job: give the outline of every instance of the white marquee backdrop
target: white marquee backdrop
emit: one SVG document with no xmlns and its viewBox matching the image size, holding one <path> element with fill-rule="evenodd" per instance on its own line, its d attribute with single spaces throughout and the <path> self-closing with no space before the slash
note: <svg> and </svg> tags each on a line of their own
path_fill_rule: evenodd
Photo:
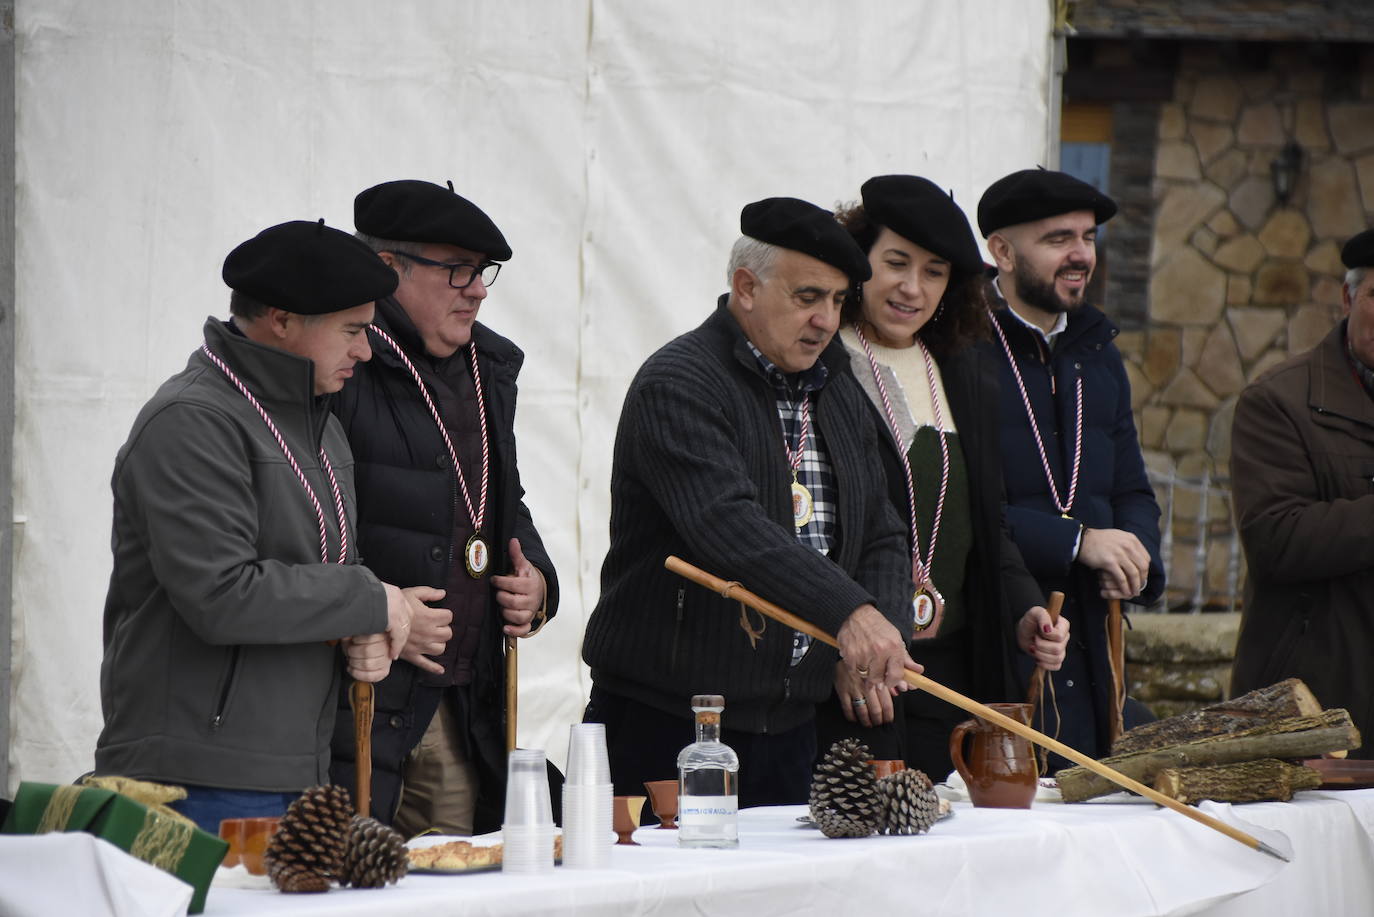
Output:
<svg viewBox="0 0 1374 917">
<path fill-rule="evenodd" d="M 193 0 L 22 0 L 17 5 L 17 202 L 16 529 L 12 780 L 67 781 L 89 768 L 100 723 L 101 614 L 109 570 L 110 470 L 133 417 L 158 383 L 185 364 L 206 314 L 228 314 L 219 266 L 230 247 L 276 221 L 319 218 L 350 229 L 352 195 L 375 182 L 399 178 L 448 179 L 495 217 L 516 253 L 482 310 L 482 319 L 526 350 L 517 433 L 527 498 L 564 583 L 562 610 L 544 634 L 521 645 L 521 743 L 564 757 L 567 724 L 577 720 L 590 682 L 578 656 L 585 617 L 595 604 L 607 530 L 611 446 L 624 389 L 644 356 L 703 319 L 724 287 L 724 263 L 744 202 L 786 194 L 833 206 L 873 174 L 913 171 L 950 187 L 968 211 L 991 180 L 1044 159 L 1050 4 L 1031 0 L 781 0 L 670 2 L 663 0 L 428 0 L 198 3 Z"/>
</svg>

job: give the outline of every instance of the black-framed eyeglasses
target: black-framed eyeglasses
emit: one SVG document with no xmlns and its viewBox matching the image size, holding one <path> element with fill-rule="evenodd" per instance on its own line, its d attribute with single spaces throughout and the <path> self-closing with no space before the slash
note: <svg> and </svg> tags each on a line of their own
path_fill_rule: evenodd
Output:
<svg viewBox="0 0 1374 917">
<path fill-rule="evenodd" d="M 502 264 L 488 260 L 476 265 L 468 263 L 451 263 L 434 260 L 403 252 L 393 251 L 389 252 L 419 264 L 449 269 L 449 286 L 455 289 L 466 289 L 479 275 L 485 287 L 491 286 L 498 277 Z"/>
</svg>

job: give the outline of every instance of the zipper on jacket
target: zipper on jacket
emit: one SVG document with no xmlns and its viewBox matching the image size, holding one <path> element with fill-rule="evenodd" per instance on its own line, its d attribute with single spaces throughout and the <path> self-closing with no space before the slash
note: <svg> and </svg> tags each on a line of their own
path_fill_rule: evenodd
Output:
<svg viewBox="0 0 1374 917">
<path fill-rule="evenodd" d="M 230 660 L 215 710 L 210 721 L 210 728 L 217 731 L 222 724 L 227 703 L 235 678 L 242 647 L 237 645 L 232 648 Z"/>
<path fill-rule="evenodd" d="M 677 591 L 675 622 L 670 651 L 670 667 L 675 670 L 677 666 L 678 642 L 684 615 L 685 593 L 685 587 L 680 587 Z"/>
</svg>

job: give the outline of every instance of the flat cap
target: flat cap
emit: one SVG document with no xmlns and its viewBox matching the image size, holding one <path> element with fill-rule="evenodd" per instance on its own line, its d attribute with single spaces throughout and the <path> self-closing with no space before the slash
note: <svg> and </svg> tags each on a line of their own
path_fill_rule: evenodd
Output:
<svg viewBox="0 0 1374 917">
<path fill-rule="evenodd" d="M 366 245 L 348 233 L 326 226 L 322 218 L 319 222 L 293 221 L 272 226 L 234 248 L 225 259 L 221 277 L 230 288 L 263 304 L 302 315 L 320 315 L 344 310 L 391 295 L 399 284 L 397 274 Z"/>
<path fill-rule="evenodd" d="M 842 271 L 855 283 L 866 281 L 872 275 L 867 256 L 830 212 L 802 200 L 786 197 L 766 198 L 749 204 L 741 210 L 740 227 L 742 234 L 760 241 L 797 251 L 817 259 Z"/>
<path fill-rule="evenodd" d="M 400 180 L 378 184 L 356 195 L 354 206 L 355 228 L 365 234 L 387 240 L 450 244 L 481 254 L 494 261 L 507 261 L 512 253 L 506 239 L 494 223 L 478 206 L 454 192 L 451 180 L 446 187 L 420 180 Z"/>
<path fill-rule="evenodd" d="M 1092 210 L 1097 224 L 1106 223 L 1117 211 L 1117 204 L 1112 199 L 1089 184 L 1062 172 L 1042 169 L 1028 169 L 1012 173 L 994 182 L 986 191 L 979 202 L 977 216 L 980 231 L 985 238 L 1001 228 L 1082 210 Z"/>
<path fill-rule="evenodd" d="M 1352 269 L 1366 267 L 1374 267 L 1374 229 L 1368 229 L 1352 237 L 1343 247 L 1341 253 L 1341 260 L 1347 269 Z"/>
<path fill-rule="evenodd" d="M 966 216 L 950 195 L 928 179 L 909 175 L 887 175 L 871 178 L 861 186 L 862 201 L 865 213 L 871 222 L 887 227 L 900 236 L 949 261 L 954 270 L 964 273 L 977 273 L 983 270 L 983 259 Z"/>
</svg>

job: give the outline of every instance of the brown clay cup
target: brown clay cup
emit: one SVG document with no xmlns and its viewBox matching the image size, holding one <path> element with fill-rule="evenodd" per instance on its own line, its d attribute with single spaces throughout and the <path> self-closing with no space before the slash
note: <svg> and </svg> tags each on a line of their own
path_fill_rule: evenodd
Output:
<svg viewBox="0 0 1374 917">
<path fill-rule="evenodd" d="M 658 829 L 677 829 L 676 820 L 678 809 L 678 796 L 679 790 L 678 779 L 647 781 L 644 785 L 649 795 L 650 804 L 653 812 L 659 819 Z"/>
<path fill-rule="evenodd" d="M 251 875 L 266 875 L 264 856 L 268 842 L 279 826 L 280 817 L 254 817 L 222 820 L 219 835 L 231 845 L 222 865 L 230 867 L 241 863 Z"/>
<path fill-rule="evenodd" d="M 972 719 L 960 723 L 951 733 L 949 743 L 950 754 L 956 769 L 966 783 L 972 803 L 977 807 L 1004 808 L 1030 808 L 1036 792 L 1038 766 L 1031 743 L 1026 739 L 1001 727 L 980 719 Z M 991 709 L 1023 724 L 1030 726 L 1031 705 L 1023 703 L 988 704 Z M 970 749 L 966 758 L 964 752 L 966 746 Z"/>
<path fill-rule="evenodd" d="M 873 769 L 874 773 L 876 779 L 881 779 L 906 769 L 906 765 L 905 761 L 898 759 L 873 759 L 868 762 Z"/>
<path fill-rule="evenodd" d="M 621 845 L 639 845 L 633 839 L 633 833 L 639 827 L 646 797 L 642 796 L 615 796 L 613 802 L 613 829 L 618 837 L 617 843 Z"/>
<path fill-rule="evenodd" d="M 241 853 L 243 845 L 243 819 L 233 818 L 220 821 L 219 837 L 230 844 L 221 863 L 222 867 L 231 868 L 237 866 L 241 861 Z"/>
</svg>

